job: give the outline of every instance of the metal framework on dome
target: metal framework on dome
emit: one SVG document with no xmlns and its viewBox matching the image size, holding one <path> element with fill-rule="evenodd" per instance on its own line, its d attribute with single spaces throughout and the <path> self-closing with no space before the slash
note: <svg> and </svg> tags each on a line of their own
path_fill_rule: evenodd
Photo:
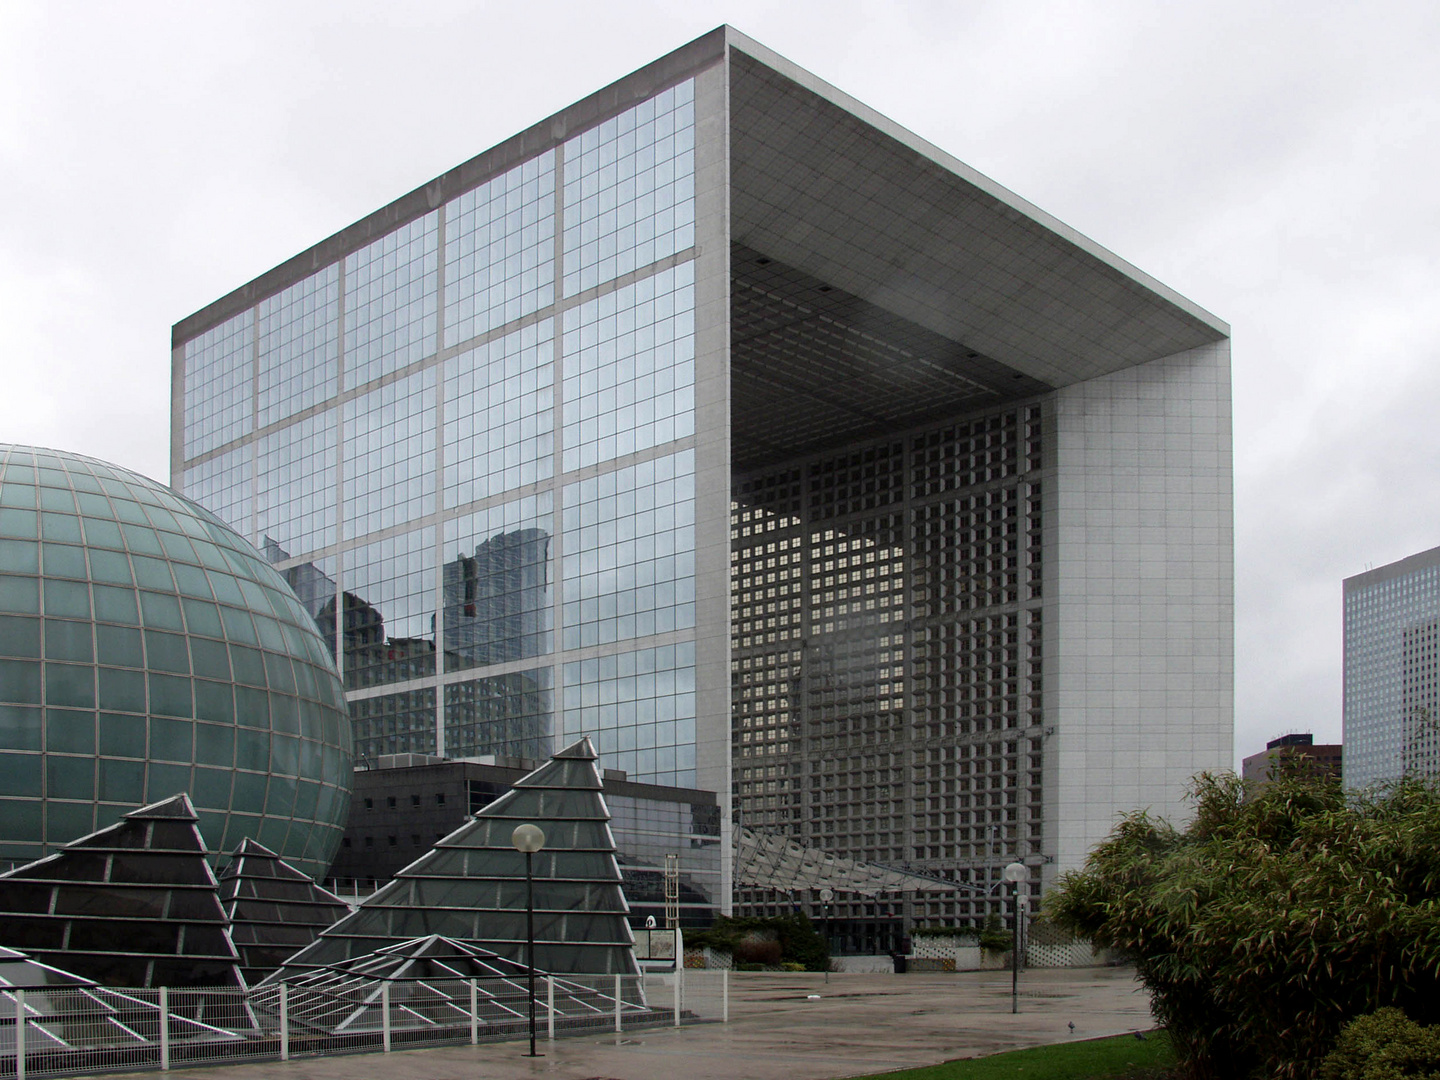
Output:
<svg viewBox="0 0 1440 1080">
<path fill-rule="evenodd" d="M 245 838 L 219 877 L 219 897 L 230 924 L 230 935 L 240 957 L 242 973 L 248 985 L 254 985 L 281 966 L 293 954 L 312 943 L 322 930 L 350 914 L 352 908 L 340 897 L 316 884 L 312 879 L 253 838 Z"/>
<path fill-rule="evenodd" d="M 543 972 L 638 975 L 632 936 L 596 753 L 588 738 L 582 738 L 521 779 L 506 793 L 395 876 L 393 880 L 364 901 L 354 913 L 323 931 L 313 944 L 293 956 L 264 983 L 291 982 L 312 969 L 336 966 L 400 943 L 437 934 L 519 964 L 526 960 L 526 858 L 512 845 L 512 833 L 519 823 L 537 824 L 545 833 L 544 847 L 534 857 L 535 967 Z"/>
<path fill-rule="evenodd" d="M 57 853 L 0 875 L 0 943 L 109 987 L 243 987 L 236 952 L 198 828 L 198 818 L 188 796 L 183 793 L 126 814 L 120 822 L 73 841 Z"/>
<path fill-rule="evenodd" d="M 965 890 L 969 886 L 843 857 L 803 845 L 788 837 L 751 830 L 737 825 L 734 829 L 734 880 L 737 885 L 784 891 L 827 888 L 866 895 L 895 892 L 922 892 L 945 893 Z"/>
</svg>

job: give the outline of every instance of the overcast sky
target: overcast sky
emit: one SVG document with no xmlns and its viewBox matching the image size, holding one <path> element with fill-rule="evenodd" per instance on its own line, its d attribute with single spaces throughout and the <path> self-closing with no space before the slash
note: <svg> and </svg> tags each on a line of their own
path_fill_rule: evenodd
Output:
<svg viewBox="0 0 1440 1080">
<path fill-rule="evenodd" d="M 397 196 L 724 21 L 954 154 L 1230 322 L 1234 331 L 1237 605 L 1237 759 L 1282 732 L 1313 729 L 1319 742 L 1340 739 L 1341 578 L 1440 543 L 1440 5 L 1433 3 L 896 2 L 582 3 L 127 3 L 0 0 L 0 440 L 83 451 L 167 481 L 170 324 Z"/>
</svg>

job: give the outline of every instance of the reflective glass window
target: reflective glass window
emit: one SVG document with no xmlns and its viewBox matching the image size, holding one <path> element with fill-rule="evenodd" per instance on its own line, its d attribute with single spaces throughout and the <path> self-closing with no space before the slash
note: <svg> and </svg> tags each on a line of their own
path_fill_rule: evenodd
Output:
<svg viewBox="0 0 1440 1080">
<path fill-rule="evenodd" d="M 308 417 L 259 439 L 256 493 L 256 532 L 260 548 L 272 563 L 332 545 L 335 541 L 336 510 L 335 469 L 338 454 L 335 409 Z"/>
<path fill-rule="evenodd" d="M 200 503 L 243 536 L 252 537 L 253 481 L 252 477 L 253 453 L 251 445 L 245 444 L 185 469 L 182 476 L 183 494 Z"/>
<path fill-rule="evenodd" d="M 566 472 L 694 434 L 694 263 L 687 262 L 578 306 L 565 315 L 563 406 L 563 464 Z"/>
<path fill-rule="evenodd" d="M 568 297 L 691 247 L 694 242 L 694 82 L 690 79 L 568 141 L 565 150 L 564 292 Z"/>
<path fill-rule="evenodd" d="M 565 665 L 564 728 L 566 740 L 588 734 L 596 744 L 603 767 L 623 769 L 631 780 L 690 787 L 695 785 L 695 668 L 694 643 L 685 643 L 612 655 Z"/>
<path fill-rule="evenodd" d="M 688 450 L 571 484 L 565 488 L 562 591 L 564 608 L 564 647 L 576 648 L 694 627 L 694 452 Z"/>
<path fill-rule="evenodd" d="M 445 506 L 456 507 L 553 476 L 553 379 L 551 321 L 547 320 L 451 358 L 445 364 Z"/>
<path fill-rule="evenodd" d="M 549 492 L 498 506 L 446 522 L 442 576 L 444 604 L 445 669 L 452 672 L 546 654 L 552 650 L 551 554 L 553 533 L 552 497 Z"/>
<path fill-rule="evenodd" d="M 448 684 L 444 688 L 445 751 L 449 757 L 491 754 L 543 758 L 554 752 L 554 710 L 551 668 L 544 667 Z"/>
<path fill-rule="evenodd" d="M 433 212 L 390 233 L 345 258 L 345 386 L 357 387 L 434 353 L 438 279 L 438 214 Z"/>
<path fill-rule="evenodd" d="M 433 512 L 435 485 L 435 396 L 433 371 L 422 371 L 347 401 L 345 406 L 344 479 L 344 521 L 346 538 L 386 529 Z"/>
<path fill-rule="evenodd" d="M 185 345 L 184 436 L 184 457 L 189 460 L 247 434 L 252 428 L 253 331 L 253 311 L 246 311 L 194 338 Z"/>
<path fill-rule="evenodd" d="M 344 554 L 342 639 L 344 672 L 347 688 L 391 683 L 435 674 L 435 530 L 429 527 L 362 546 Z"/>
<path fill-rule="evenodd" d="M 549 151 L 452 200 L 446 207 L 445 341 L 454 346 L 547 306 L 554 302 L 554 212 L 555 202 L 554 151 Z"/>
<path fill-rule="evenodd" d="M 338 265 L 333 264 L 259 304 L 258 393 L 258 422 L 261 428 L 277 422 L 333 397 L 337 390 L 339 353 L 338 313 L 339 285 Z"/>
</svg>

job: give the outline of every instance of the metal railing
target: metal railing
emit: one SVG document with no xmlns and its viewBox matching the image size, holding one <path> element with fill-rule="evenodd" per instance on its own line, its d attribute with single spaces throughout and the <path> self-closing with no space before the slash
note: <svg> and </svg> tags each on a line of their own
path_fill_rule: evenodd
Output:
<svg viewBox="0 0 1440 1080">
<path fill-rule="evenodd" d="M 104 1071 L 158 1069 L 348 1053 L 381 1052 L 422 1047 L 520 1039 L 528 1033 L 528 993 L 512 979 L 378 982 L 334 992 L 279 985 L 246 991 L 233 987 L 135 989 L 92 987 L 0 989 L 0 1077 L 31 1078 Z M 634 976 L 589 975 L 543 976 L 537 980 L 536 1032 L 549 1039 L 639 1028 L 728 1021 L 729 971 L 681 971 Z"/>
</svg>

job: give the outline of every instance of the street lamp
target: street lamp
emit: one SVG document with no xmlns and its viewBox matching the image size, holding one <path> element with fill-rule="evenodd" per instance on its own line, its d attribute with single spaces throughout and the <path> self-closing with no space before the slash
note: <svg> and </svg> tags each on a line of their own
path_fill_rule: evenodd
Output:
<svg viewBox="0 0 1440 1080">
<path fill-rule="evenodd" d="M 512 831 L 512 845 L 525 856 L 527 891 L 527 941 L 529 1016 L 529 1056 L 536 1057 L 535 986 L 535 952 L 533 882 L 533 854 L 544 847 L 545 837 L 543 830 L 534 824 L 521 824 Z"/>
<path fill-rule="evenodd" d="M 820 890 L 819 895 L 824 907 L 824 913 L 825 937 L 827 952 L 825 974 L 825 982 L 828 986 L 828 978 L 830 967 L 829 953 L 831 936 L 830 931 L 830 903 L 834 896 L 833 892 L 830 888 L 826 887 Z"/>
<path fill-rule="evenodd" d="M 1012 941 L 1012 1014 L 1018 1013 L 1018 983 L 1019 953 L 1021 946 L 1021 934 L 1019 904 L 1019 893 L 1020 883 L 1028 878 L 1028 868 L 1022 863 L 1017 861 L 1007 865 L 1004 870 L 1004 879 L 1012 884 L 1013 920 Z"/>
</svg>

